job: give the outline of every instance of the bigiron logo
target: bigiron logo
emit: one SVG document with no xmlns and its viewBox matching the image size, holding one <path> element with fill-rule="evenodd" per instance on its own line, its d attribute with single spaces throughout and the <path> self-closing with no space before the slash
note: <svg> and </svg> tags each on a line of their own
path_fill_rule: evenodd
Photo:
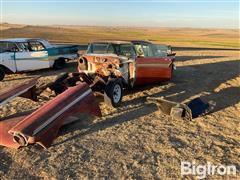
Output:
<svg viewBox="0 0 240 180">
<path fill-rule="evenodd" d="M 208 164 L 202 165 L 196 164 L 193 160 L 193 162 L 182 161 L 184 162 L 181 162 L 181 176 L 190 175 L 194 175 L 198 177 L 199 179 L 203 179 L 207 177 L 208 176 L 219 175 L 223 176 L 224 175 L 236 175 L 237 171 L 236 166 L 232 165 L 227 165 L 229 166 L 223 165 L 216 165 L 212 164 L 209 162 L 206 163 Z"/>
</svg>

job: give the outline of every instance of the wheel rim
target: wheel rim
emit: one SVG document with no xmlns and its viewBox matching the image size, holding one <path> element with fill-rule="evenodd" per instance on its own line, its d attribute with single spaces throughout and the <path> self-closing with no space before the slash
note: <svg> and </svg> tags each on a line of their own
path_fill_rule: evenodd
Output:
<svg viewBox="0 0 240 180">
<path fill-rule="evenodd" d="M 120 101 L 121 97 L 121 88 L 119 84 L 117 84 L 114 86 L 113 93 L 113 99 L 114 103 L 118 103 Z"/>
</svg>

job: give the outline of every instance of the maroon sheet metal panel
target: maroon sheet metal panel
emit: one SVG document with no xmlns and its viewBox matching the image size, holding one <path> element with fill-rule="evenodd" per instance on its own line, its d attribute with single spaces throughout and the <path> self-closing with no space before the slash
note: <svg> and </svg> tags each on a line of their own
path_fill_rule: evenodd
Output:
<svg viewBox="0 0 240 180">
<path fill-rule="evenodd" d="M 9 143 L 9 138 L 3 138 L 5 141 L 0 144 L 10 147 L 17 148 L 31 144 L 37 143 L 46 148 L 50 146 L 57 135 L 60 127 L 63 125 L 65 120 L 70 116 L 81 113 L 85 113 L 92 114 L 96 116 L 101 116 L 101 112 L 93 94 L 92 91 L 86 83 L 82 83 L 74 87 L 71 87 L 67 90 L 35 111 L 31 114 L 27 116 L 19 118 L 6 121 L 6 123 L 2 122 L 1 126 L 5 128 L 5 125 L 11 126 L 16 123 L 8 132 L 12 137 L 13 141 L 15 141 L 18 145 L 15 144 L 13 145 Z M 0 136 L 6 137 L 6 131 L 0 133 Z"/>
<path fill-rule="evenodd" d="M 136 78 L 135 85 L 142 85 L 150 83 L 155 83 L 163 81 L 170 80 L 172 76 L 172 62 L 173 64 L 172 58 L 165 57 L 165 58 L 145 57 L 140 57 L 142 58 L 137 58 L 136 63 Z"/>
<path fill-rule="evenodd" d="M 15 148 L 16 149 L 20 147 L 21 146 L 17 143 L 13 141 L 13 136 L 7 132 L 9 131 L 9 130 L 15 126 L 15 125 L 26 117 L 27 117 L 27 115 L 31 114 L 31 112 L 27 112 L 25 113 L 21 113 L 10 116 L 0 120 L 0 145 L 3 145 L 11 148 Z"/>
<path fill-rule="evenodd" d="M 16 97 L 19 96 L 27 98 L 34 100 L 36 100 L 37 97 L 35 93 L 35 87 L 37 83 L 37 81 L 39 77 L 35 77 L 37 78 L 34 78 L 25 82 L 10 89 L 6 89 L 6 90 L 0 93 L 0 105 L 2 105 L 6 103 Z"/>
</svg>

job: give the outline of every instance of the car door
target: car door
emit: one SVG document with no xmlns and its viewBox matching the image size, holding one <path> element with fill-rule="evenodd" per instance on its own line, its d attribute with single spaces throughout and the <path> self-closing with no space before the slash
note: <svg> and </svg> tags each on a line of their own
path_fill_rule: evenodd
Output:
<svg viewBox="0 0 240 180">
<path fill-rule="evenodd" d="M 172 76 L 172 69 L 173 63 L 172 58 L 166 57 L 154 57 L 154 53 L 152 51 L 150 47 L 146 47 L 142 46 L 142 51 L 144 52 L 140 52 L 141 56 L 137 56 L 135 64 L 136 74 L 135 86 L 136 85 L 141 85 L 145 84 L 161 82 L 161 81 L 170 80 Z M 136 47 L 136 51 L 138 51 L 137 49 Z M 147 46 L 149 45 L 144 45 Z"/>
<path fill-rule="evenodd" d="M 48 53 L 44 46 L 39 42 L 35 41 L 37 42 L 31 42 L 19 43 L 17 44 L 20 50 L 20 51 L 15 53 L 15 57 L 17 69 L 17 71 L 24 71 L 41 69 L 48 68 L 50 67 L 50 63 L 48 57 Z"/>
<path fill-rule="evenodd" d="M 0 65 L 1 65 L 7 68 L 13 72 L 16 72 L 15 58 L 15 54 L 16 46 L 13 42 L 0 42 Z"/>
</svg>

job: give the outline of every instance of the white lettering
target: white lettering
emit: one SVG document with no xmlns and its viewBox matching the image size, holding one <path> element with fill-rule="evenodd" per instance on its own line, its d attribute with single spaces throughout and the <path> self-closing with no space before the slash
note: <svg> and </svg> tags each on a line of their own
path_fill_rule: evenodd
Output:
<svg viewBox="0 0 240 180">
<path fill-rule="evenodd" d="M 192 174 L 191 163 L 189 162 L 181 162 L 181 174 L 183 175 L 187 175 Z"/>
<path fill-rule="evenodd" d="M 214 165 L 209 162 L 208 161 L 206 165 L 199 165 L 194 162 L 194 160 L 191 164 L 191 162 L 190 162 L 185 161 L 181 162 L 181 174 L 182 176 L 187 175 L 196 175 L 199 179 L 203 179 L 207 177 L 209 175 L 222 175 L 220 176 L 229 175 L 236 175 L 237 173 L 237 171 L 236 166 L 232 165 L 227 166 L 225 165 Z"/>
</svg>

